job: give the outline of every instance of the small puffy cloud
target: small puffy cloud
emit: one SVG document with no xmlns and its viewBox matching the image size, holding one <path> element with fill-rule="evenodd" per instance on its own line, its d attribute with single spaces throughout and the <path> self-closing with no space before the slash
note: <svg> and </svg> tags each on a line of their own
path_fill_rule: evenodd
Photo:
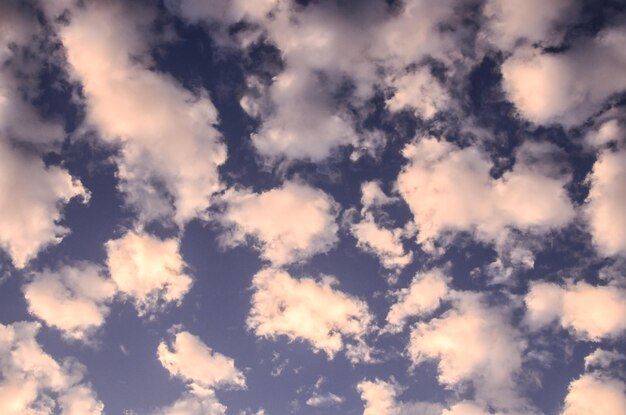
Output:
<svg viewBox="0 0 626 415">
<path fill-rule="evenodd" d="M 594 243 L 600 253 L 607 256 L 621 254 L 626 254 L 626 210 L 626 185 L 626 148 L 616 151 L 607 150 L 600 153 L 589 176 L 589 181 L 591 185 L 585 207 L 585 211 Z"/>
<path fill-rule="evenodd" d="M 532 284 L 525 298 L 525 302 L 527 310 L 526 320 L 531 329 L 539 329 L 555 321 L 559 322 L 561 326 L 570 330 L 579 338 L 595 341 L 605 338 L 618 337 L 626 330 L 626 293 L 620 288 L 608 285 L 604 286 L 594 286 L 584 282 L 570 283 L 563 287 L 557 284 L 540 282 Z"/>
<path fill-rule="evenodd" d="M 402 289 L 395 293 L 397 300 L 391 307 L 387 316 L 387 321 L 389 329 L 393 331 L 401 331 L 404 326 L 407 319 L 413 316 L 423 317 L 437 310 L 449 292 L 449 278 L 439 269 L 433 269 L 422 273 L 417 273 L 413 279 L 409 287 Z"/>
<path fill-rule="evenodd" d="M 537 50 L 520 49 L 502 64 L 503 86 L 508 96 L 523 117 L 537 124 L 559 123 L 569 126 L 581 124 L 601 109 L 603 104 L 614 94 L 622 92 L 626 87 L 626 73 L 622 70 L 626 63 L 626 54 L 622 45 L 626 42 L 626 30 L 622 28 L 610 28 L 598 34 L 596 38 L 581 42 L 563 53 L 542 53 Z M 595 65 L 588 65 L 590 61 L 599 63 Z"/>
<path fill-rule="evenodd" d="M 285 182 L 283 186 L 260 193 L 244 190 L 228 189 L 222 199 L 226 207 L 217 220 L 228 229 L 221 239 L 225 244 L 232 246 L 247 243 L 247 238 L 252 238 L 256 249 L 261 252 L 261 257 L 275 265 L 282 265 L 303 261 L 314 255 L 329 251 L 336 243 L 338 226 L 335 221 L 340 207 L 332 197 L 320 190 L 295 182 Z"/>
<path fill-rule="evenodd" d="M 61 27 L 59 35 L 66 51 L 69 71 L 82 85 L 86 103 L 86 123 L 97 130 L 105 141 L 120 146 L 118 164 L 119 189 L 125 194 L 127 203 L 138 211 L 141 220 L 172 219 L 179 225 L 204 214 L 209 205 L 212 194 L 221 188 L 217 168 L 226 160 L 226 149 L 216 128 L 217 113 L 205 90 L 199 89 L 193 93 L 187 90 L 169 75 L 150 69 L 147 64 L 149 27 L 152 11 L 122 2 L 89 2 L 86 6 L 72 10 L 70 23 Z"/>
<path fill-rule="evenodd" d="M 39 414 L 50 414 L 59 406 L 61 415 L 101 415 L 104 407 L 88 384 L 82 383 L 85 371 L 83 366 L 70 359 L 60 363 L 56 361 L 41 348 L 35 337 L 40 327 L 39 323 L 18 322 L 10 325 L 0 325 L 0 413 L 8 415 Z"/>
<path fill-rule="evenodd" d="M 326 408 L 335 406 L 339 405 L 344 402 L 344 398 L 330 392 L 320 392 L 316 391 L 307 399 L 306 403 L 308 406 Z"/>
<path fill-rule="evenodd" d="M 615 143 L 623 139 L 626 139 L 626 129 L 620 119 L 614 118 L 610 118 L 601 121 L 585 135 L 585 141 L 592 146 L 596 148 L 599 148 L 611 143 Z"/>
<path fill-rule="evenodd" d="M 169 345 L 165 342 L 161 342 L 158 347 L 157 354 L 159 360 L 172 376 L 178 377 L 188 383 L 192 389 L 201 388 L 207 389 L 230 388 L 245 388 L 245 378 L 242 372 L 236 368 L 233 359 L 216 352 L 209 347 L 198 337 L 186 331 L 180 331 L 175 333 L 173 342 Z"/>
<path fill-rule="evenodd" d="M 198 337 L 186 331 L 174 331 L 174 338 L 172 343 L 160 342 L 157 351 L 157 356 L 162 365 L 171 375 L 179 378 L 186 383 L 188 390 L 184 395 L 171 405 L 155 411 L 156 415 L 222 415 L 226 413 L 226 406 L 220 403 L 215 394 L 215 389 L 242 389 L 246 387 L 245 377 L 241 371 L 236 367 L 233 359 L 214 351 L 209 347 Z"/>
<path fill-rule="evenodd" d="M 89 195 L 80 182 L 76 180 L 65 170 L 57 166 L 46 166 L 39 156 L 31 155 L 13 146 L 0 132 L 0 247 L 8 253 L 16 267 L 22 268 L 44 248 L 60 242 L 69 230 L 60 224 L 62 217 L 62 206 L 75 197 L 81 197 L 86 201 Z"/>
<path fill-rule="evenodd" d="M 587 373 L 570 383 L 568 393 L 566 397 L 562 415 L 621 415 L 626 413 L 626 385 L 622 380 L 610 377 L 606 377 L 596 373 Z"/>
<path fill-rule="evenodd" d="M 390 197 L 382 190 L 380 182 L 376 181 L 368 181 L 361 184 L 361 202 L 364 212 L 372 209 L 381 207 L 390 204 L 394 203 L 399 199 L 396 197 Z"/>
<path fill-rule="evenodd" d="M 506 309 L 486 305 L 481 295 L 467 292 L 456 292 L 454 296 L 452 308 L 439 317 L 426 322 L 419 322 L 412 328 L 408 352 L 410 357 L 415 365 L 431 360 L 438 360 L 438 381 L 449 388 L 462 387 L 468 383 L 473 385 L 477 399 L 498 408 L 514 409 L 523 408 L 526 404 L 517 392 L 516 377 L 520 371 L 525 344 L 518 333 L 508 322 Z"/>
<path fill-rule="evenodd" d="M 436 78 L 431 74 L 427 67 L 423 67 L 413 72 L 406 73 L 392 80 L 390 83 L 395 92 L 391 97 L 386 100 L 387 107 L 390 111 L 395 112 L 407 109 L 412 109 L 417 117 L 428 120 L 432 118 L 439 112 L 446 109 L 448 105 L 449 98 L 447 93 Z"/>
<path fill-rule="evenodd" d="M 324 351 L 331 360 L 337 352 L 352 345 L 345 342 L 355 342 L 363 345 L 363 336 L 371 330 L 372 317 L 365 302 L 342 292 L 334 287 L 339 283 L 332 277 L 326 276 L 318 281 L 308 277 L 298 279 L 294 278 L 285 271 L 270 268 L 259 271 L 253 278 L 252 287 L 254 291 L 252 298 L 252 306 L 247 321 L 248 327 L 255 332 L 257 336 L 272 338 L 279 336 L 285 336 L 291 341 L 299 340 L 309 342 L 315 351 Z M 369 355 L 361 353 L 353 356 L 352 360 L 361 360 Z"/>
<path fill-rule="evenodd" d="M 402 402 L 398 401 L 397 397 L 402 391 L 400 387 L 394 382 L 389 382 L 378 379 L 373 380 L 375 381 L 364 380 L 356 386 L 365 404 L 363 415 L 412 415 L 416 414 L 425 415 L 442 415 L 442 405 L 437 403 L 421 402 Z"/>
<path fill-rule="evenodd" d="M 561 39 L 563 32 L 557 29 L 558 24 L 563 22 L 573 11 L 575 3 L 573 0 L 555 0 L 547 2 L 540 0 L 488 0 L 483 7 L 483 14 L 487 20 L 482 33 L 490 43 L 503 50 L 512 50 L 519 42 L 536 43 L 553 43 Z"/>
<path fill-rule="evenodd" d="M 611 367 L 614 363 L 626 360 L 626 355 L 625 355 L 614 350 L 612 351 L 602 349 L 598 348 L 589 355 L 585 357 L 584 361 L 585 369 L 587 370 L 593 368 L 607 369 Z"/>
<path fill-rule="evenodd" d="M 547 159 L 552 148 L 547 145 L 526 142 L 517 152 L 518 159 L 512 170 L 495 179 L 489 173 L 493 166 L 485 154 L 473 147 L 459 148 L 450 143 L 433 138 L 423 138 L 405 148 L 404 155 L 409 161 L 398 176 L 397 185 L 400 193 L 412 211 L 415 223 L 419 231 L 418 240 L 427 249 L 446 232 L 472 232 L 481 241 L 492 242 L 505 240 L 511 228 L 539 234 L 563 227 L 574 218 L 574 210 L 564 188 L 570 178 L 550 172 L 550 163 L 546 161 L 539 162 L 549 165 L 541 168 L 535 164 L 537 159 Z"/>
<path fill-rule="evenodd" d="M 28 304 L 29 312 L 51 326 L 61 330 L 67 338 L 87 341 L 89 335 L 102 326 L 109 311 L 107 303 L 111 300 L 116 290 L 116 286 L 112 281 L 105 277 L 102 269 L 95 265 L 87 263 L 80 263 L 73 265 L 65 265 L 56 270 L 46 270 L 34 273 L 33 280 L 23 287 L 24 294 Z"/>
<path fill-rule="evenodd" d="M 357 246 L 363 251 L 372 253 L 379 259 L 382 266 L 387 269 L 394 270 L 401 270 L 411 262 L 413 258 L 412 252 L 406 252 L 401 239 L 403 233 L 403 229 L 399 228 L 390 229 L 383 227 L 376 223 L 374 216 L 370 213 L 366 213 L 364 217 L 358 222 L 354 223 L 349 227 L 352 234 L 357 240 Z"/>
<path fill-rule="evenodd" d="M 185 264 L 179 252 L 179 239 L 167 239 L 163 240 L 145 233 L 130 231 L 118 239 L 109 241 L 105 244 L 107 253 L 107 265 L 112 279 L 117 286 L 119 292 L 131 299 L 141 316 L 156 311 L 162 306 L 171 302 L 180 303 L 192 285 L 192 278 L 184 272 Z"/>
</svg>

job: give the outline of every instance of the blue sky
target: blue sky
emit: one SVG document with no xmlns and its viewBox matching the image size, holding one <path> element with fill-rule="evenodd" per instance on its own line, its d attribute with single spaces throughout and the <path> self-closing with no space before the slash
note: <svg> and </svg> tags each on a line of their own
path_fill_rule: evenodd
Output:
<svg viewBox="0 0 626 415">
<path fill-rule="evenodd" d="M 405 415 L 626 415 L 626 114 L 626 10 L 621 1 L 541 0 L 345 1 L 236 0 L 94 1 L 8 1 L 0 3 L 0 410 L 1 414 L 240 415 L 322 414 Z"/>
</svg>

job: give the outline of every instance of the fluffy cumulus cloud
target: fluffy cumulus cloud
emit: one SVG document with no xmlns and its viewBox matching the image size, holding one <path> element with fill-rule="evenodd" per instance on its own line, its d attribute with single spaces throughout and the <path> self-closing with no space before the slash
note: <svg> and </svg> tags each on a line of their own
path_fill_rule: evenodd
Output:
<svg viewBox="0 0 626 415">
<path fill-rule="evenodd" d="M 552 283 L 540 282 L 531 285 L 525 300 L 527 310 L 526 321 L 531 328 L 538 329 L 557 321 L 564 327 L 572 331 L 578 338 L 599 341 L 604 338 L 614 338 L 620 336 L 626 329 L 626 294 L 623 289 L 609 285 L 594 286 L 585 282 L 569 283 L 564 286 Z"/>
<path fill-rule="evenodd" d="M 140 315 L 157 311 L 169 303 L 180 303 L 192 284 L 192 278 L 183 271 L 186 265 L 179 252 L 179 239 L 167 239 L 163 240 L 142 232 L 130 231 L 118 239 L 106 242 L 107 264 L 111 278 L 116 285 L 120 293 L 133 301 Z"/>
<path fill-rule="evenodd" d="M 453 17 L 453 1 L 441 1 L 434 7 L 421 1 L 406 1 L 397 10 L 383 3 L 365 2 L 356 12 L 348 5 L 324 3 L 311 7 L 299 5 L 289 1 L 266 1 L 252 7 L 241 1 L 222 2 L 210 8 L 195 0 L 168 1 L 169 8 L 192 23 L 204 22 L 214 29 L 216 25 L 229 25 L 243 20 L 254 25 L 258 32 L 241 37 L 240 42 L 244 47 L 260 35 L 280 51 L 284 69 L 269 82 L 262 82 L 253 75 L 249 79 L 250 91 L 242 98 L 242 108 L 262 122 L 251 138 L 258 152 L 270 159 L 304 159 L 319 161 L 329 156 L 339 147 L 347 145 L 360 146 L 362 139 L 357 132 L 358 121 L 344 101 L 358 107 L 373 95 L 376 85 L 389 83 L 381 74 L 381 65 L 393 81 L 398 96 L 392 105 L 410 105 L 427 118 L 442 105 L 441 92 L 436 85 L 425 85 L 423 73 L 402 75 L 407 65 L 420 63 L 428 56 L 444 59 L 454 49 L 453 32 L 441 30 L 440 25 Z M 409 97 L 410 91 L 419 91 L 423 98 Z M 349 93 L 345 92 L 346 81 L 355 88 Z M 421 87 L 417 87 L 410 80 L 420 77 Z"/>
<path fill-rule="evenodd" d="M 626 228 L 626 211 L 623 207 L 626 203 L 626 162 L 626 148 L 615 151 L 607 150 L 600 153 L 589 176 L 591 186 L 585 209 L 594 243 L 600 253 L 607 256 L 621 254 L 626 254 L 626 232 L 622 231 Z"/>
<path fill-rule="evenodd" d="M 165 369 L 173 376 L 181 379 L 186 383 L 188 390 L 184 395 L 170 406 L 158 410 L 155 414 L 164 415 L 225 415 L 226 408 L 215 396 L 215 389 L 242 389 L 246 387 L 245 376 L 235 365 L 234 360 L 211 349 L 198 337 L 188 332 L 175 329 L 172 343 L 160 342 L 157 351 L 157 357 Z"/>
<path fill-rule="evenodd" d="M 409 161 L 398 176 L 397 185 L 400 193 L 410 208 L 419 232 L 417 241 L 427 247 L 447 232 L 471 232 L 480 240 L 488 242 L 501 241 L 507 238 L 510 229 L 517 229 L 525 232 L 544 233 L 564 226 L 574 218 L 574 210 L 564 188 L 570 178 L 541 167 L 541 162 L 537 165 L 537 160 L 548 158 L 552 147 L 541 144 L 524 144 L 517 152 L 517 161 L 513 168 L 495 180 L 489 173 L 493 166 L 484 153 L 474 147 L 459 148 L 453 144 L 433 138 L 425 137 L 404 148 L 404 155 Z"/>
<path fill-rule="evenodd" d="M 427 316 L 437 310 L 449 292 L 449 278 L 445 276 L 443 271 L 439 269 L 434 269 L 422 273 L 418 273 L 413 279 L 409 287 L 402 289 L 395 293 L 397 300 L 391 307 L 387 315 L 387 322 L 391 331 L 401 331 L 403 328 L 407 319 L 413 316 L 422 317 Z"/>
<path fill-rule="evenodd" d="M 622 69 L 626 63 L 626 53 L 622 46 L 626 40 L 626 31 L 621 27 L 607 29 L 598 34 L 596 38 L 581 42 L 564 52 L 558 53 L 545 53 L 532 49 L 520 49 L 502 64 L 503 85 L 508 97 L 515 105 L 521 116 L 535 123 L 544 124 L 557 122 L 569 126 L 580 124 L 599 111 L 610 97 L 626 89 L 626 76 Z M 590 61 L 601 63 L 596 65 L 588 65 Z"/>
<path fill-rule="evenodd" d="M 397 398 L 403 392 L 396 382 L 377 379 L 373 381 L 364 380 L 357 385 L 357 390 L 360 392 L 361 398 L 364 402 L 364 410 L 363 415 L 477 415 L 484 415 L 512 413 L 513 412 L 491 412 L 482 405 L 473 401 L 461 401 L 447 406 L 437 403 L 417 401 L 409 402 L 403 402 Z"/>
<path fill-rule="evenodd" d="M 40 414 L 58 413 L 62 415 L 101 415 L 105 406 L 98 400 L 96 395 L 89 385 L 83 381 L 85 371 L 83 366 L 72 360 L 59 363 L 42 349 L 36 338 L 40 325 L 36 323 L 18 322 L 10 325 L 0 325 L 0 412 L 7 415 Z"/>
<path fill-rule="evenodd" d="M 87 201 L 88 193 L 79 181 L 74 179 L 67 171 L 57 166 L 46 166 L 38 156 L 30 154 L 16 147 L 0 136 L 0 246 L 8 253 L 16 267 L 21 268 L 47 246 L 60 242 L 70 230 L 61 225 L 62 217 L 62 206 L 77 196 Z"/>
<path fill-rule="evenodd" d="M 608 370 L 611 362 L 624 358 L 624 356 L 617 353 L 598 349 L 585 358 L 585 373 L 570 383 L 561 415 L 605 415 L 616 415 L 626 413 L 626 384 L 623 379 L 610 374 Z"/>
<path fill-rule="evenodd" d="M 436 78 L 429 72 L 428 68 L 421 68 L 418 70 L 401 75 L 394 79 L 390 83 L 394 90 L 393 95 L 385 101 L 390 111 L 395 112 L 406 109 L 412 110 L 416 115 L 424 119 L 431 119 L 440 111 L 445 110 L 448 105 L 449 98 L 447 93 Z"/>
<path fill-rule="evenodd" d="M 371 330 L 372 317 L 366 303 L 335 288 L 338 283 L 333 277 L 325 276 L 319 280 L 306 277 L 298 279 L 281 270 L 268 268 L 260 271 L 254 276 L 252 285 L 254 292 L 252 298 L 252 306 L 247 322 L 249 327 L 260 337 L 274 338 L 278 336 L 285 336 L 291 341 L 299 340 L 308 342 L 315 351 L 324 351 L 331 360 L 336 353 L 345 349 L 350 361 L 361 361 L 371 359 L 362 338 Z"/>
<path fill-rule="evenodd" d="M 372 181 L 363 183 L 361 187 L 361 203 L 363 207 L 360 213 L 360 217 L 352 222 L 349 227 L 350 231 L 357 241 L 357 247 L 376 256 L 384 268 L 399 272 L 413 260 L 413 254 L 405 250 L 402 240 L 405 232 L 402 228 L 393 228 L 385 225 L 375 218 L 380 215 L 381 208 L 388 204 L 394 203 L 397 199 L 386 195 L 380 187 L 380 183 Z M 350 210 L 348 217 L 353 216 Z"/>
<path fill-rule="evenodd" d="M 35 273 L 33 279 L 23 287 L 25 297 L 28 303 L 29 312 L 51 326 L 61 330 L 66 337 L 85 341 L 98 328 L 103 325 L 109 310 L 107 303 L 114 296 L 116 289 L 115 284 L 105 276 L 103 271 L 100 267 L 86 263 L 80 263 L 73 265 L 66 265 L 54 270 L 46 270 Z"/>
<path fill-rule="evenodd" d="M 251 239 L 254 246 L 260 253 L 263 259 L 275 265 L 281 265 L 303 261 L 316 254 L 328 252 L 337 242 L 337 233 L 338 227 L 336 223 L 339 207 L 332 197 L 320 190 L 297 182 L 285 182 L 283 186 L 260 193 L 254 193 L 248 190 L 228 189 L 222 199 L 226 206 L 219 219 L 226 229 L 222 239 L 225 244 L 231 246 L 242 244 Z"/>
<path fill-rule="evenodd" d="M 483 14 L 487 20 L 482 33 L 490 43 L 503 50 L 509 50 L 521 43 L 545 43 L 552 44 L 560 40 L 563 32 L 559 26 L 576 10 L 576 2 L 572 0 L 556 0 L 548 2 L 537 0 L 488 0 L 483 7 Z"/>
<path fill-rule="evenodd" d="M 86 7 L 73 10 L 70 24 L 61 28 L 60 36 L 65 48 L 70 72 L 82 85 L 87 112 L 87 124 L 97 130 L 104 140 L 120 147 L 117 160 L 120 189 L 126 196 L 127 202 L 139 212 L 141 220 L 172 219 L 179 225 L 201 215 L 210 203 L 211 195 L 221 188 L 217 167 L 225 161 L 226 150 L 216 129 L 217 113 L 205 90 L 188 91 L 169 75 L 149 68 L 148 41 L 152 11 L 134 7 L 124 2 L 88 2 Z"/>
<path fill-rule="evenodd" d="M 519 410 L 525 407 L 526 403 L 518 394 L 516 380 L 522 366 L 522 354 L 526 346 L 520 334 L 508 321 L 506 309 L 486 305 L 481 294 L 467 292 L 456 292 L 452 308 L 439 317 L 423 322 L 419 322 L 412 328 L 408 350 L 409 356 L 415 365 L 431 360 L 438 361 L 438 379 L 441 384 L 449 388 L 462 387 L 468 384 L 473 384 L 477 400 L 499 408 Z"/>
</svg>

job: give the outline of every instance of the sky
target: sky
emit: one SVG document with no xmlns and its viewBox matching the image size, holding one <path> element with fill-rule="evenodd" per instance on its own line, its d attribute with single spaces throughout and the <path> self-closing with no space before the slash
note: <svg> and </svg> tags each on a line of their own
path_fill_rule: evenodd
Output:
<svg viewBox="0 0 626 415">
<path fill-rule="evenodd" d="M 396 415 L 626 415 L 626 3 L 616 0 L 128 0 L 1 0 L 0 5 L 0 413 L 8 415 L 285 415 L 289 414 Z"/>
</svg>

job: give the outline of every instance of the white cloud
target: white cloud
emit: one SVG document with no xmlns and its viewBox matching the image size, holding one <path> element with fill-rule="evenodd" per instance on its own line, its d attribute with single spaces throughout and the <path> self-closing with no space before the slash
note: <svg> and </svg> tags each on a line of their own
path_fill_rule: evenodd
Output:
<svg viewBox="0 0 626 415">
<path fill-rule="evenodd" d="M 622 69 L 626 64 L 626 54 L 622 45 L 626 42 L 626 31 L 622 28 L 610 28 L 600 33 L 595 39 L 580 42 L 569 50 L 558 54 L 541 53 L 536 50 L 520 49 L 502 64 L 503 86 L 508 96 L 523 117 L 533 122 L 541 124 L 558 122 L 568 126 L 581 124 L 598 111 L 611 95 L 621 92 L 626 88 L 626 75 Z M 589 66 L 588 62 L 598 62 Z"/>
<path fill-rule="evenodd" d="M 487 242 L 501 241 L 507 238 L 510 228 L 539 234 L 563 227 L 574 218 L 574 210 L 564 188 L 570 178 L 550 172 L 550 163 L 542 160 L 547 166 L 537 165 L 537 158 L 545 160 L 552 149 L 549 145 L 526 143 L 517 152 L 517 162 L 511 171 L 506 171 L 498 180 L 490 176 L 492 164 L 484 154 L 474 147 L 459 148 L 450 143 L 432 138 L 423 138 L 404 149 L 404 155 L 409 161 L 398 176 L 397 183 L 399 191 L 413 213 L 415 223 L 419 230 L 418 241 L 427 249 L 440 237 L 447 232 L 472 232 L 479 240 Z"/>
<path fill-rule="evenodd" d="M 614 118 L 610 118 L 608 119 L 602 120 L 592 129 L 585 135 L 585 141 L 593 147 L 599 148 L 611 143 L 616 143 L 623 139 L 626 139 L 626 131 L 623 124 L 620 119 Z"/>
<path fill-rule="evenodd" d="M 587 370 L 593 368 L 607 369 L 611 368 L 614 363 L 621 361 L 626 360 L 626 355 L 625 355 L 614 350 L 611 351 L 598 348 L 589 355 L 585 357 L 584 361 L 585 369 Z"/>
<path fill-rule="evenodd" d="M 323 393 L 319 392 L 314 392 L 311 397 L 308 398 L 306 402 L 307 405 L 313 407 L 319 407 L 326 408 L 339 405 L 344 402 L 344 398 L 330 392 Z"/>
<path fill-rule="evenodd" d="M 60 224 L 62 217 L 62 206 L 75 197 L 81 197 L 86 201 L 89 195 L 80 182 L 76 180 L 65 170 L 57 166 L 46 166 L 38 156 L 28 154 L 17 148 L 0 136 L 0 247 L 7 251 L 16 267 L 22 268 L 44 248 L 60 242 L 69 230 Z"/>
<path fill-rule="evenodd" d="M 626 413 L 626 384 L 622 381 L 618 379 L 606 377 L 593 373 L 591 374 L 584 374 L 576 380 L 570 383 L 568 394 L 565 399 L 565 403 L 562 415 L 621 415 Z"/>
<path fill-rule="evenodd" d="M 174 336 L 174 342 L 170 345 L 164 342 L 159 343 L 157 354 L 160 362 L 172 375 L 180 378 L 189 383 L 191 389 L 200 388 L 210 389 L 223 388 L 245 388 L 245 378 L 242 372 L 235 367 L 234 360 L 212 350 L 198 337 L 186 331 L 177 331 Z"/>
<path fill-rule="evenodd" d="M 0 325 L 0 413 L 8 415 L 21 415 L 25 414 L 42 415 L 52 413 L 58 404 L 61 415 L 101 415 L 104 407 L 88 384 L 82 383 L 85 371 L 83 366 L 70 359 L 60 364 L 42 350 L 35 337 L 40 327 L 38 323 L 19 322 L 9 325 Z"/>
<path fill-rule="evenodd" d="M 603 338 L 618 337 L 626 330 L 626 293 L 619 288 L 610 285 L 602 286 L 594 286 L 584 282 L 570 283 L 563 287 L 553 283 L 540 282 L 532 284 L 525 298 L 525 302 L 527 310 L 526 320 L 531 328 L 538 329 L 558 320 L 563 327 L 569 329 L 579 338 L 595 341 L 599 341 Z"/>
<path fill-rule="evenodd" d="M 328 252 L 337 242 L 337 229 L 336 219 L 340 206 L 328 195 L 322 191 L 296 182 L 285 182 L 283 186 L 260 193 L 253 193 L 247 190 L 228 189 L 221 200 L 226 204 L 224 211 L 217 219 L 228 229 L 221 240 L 229 246 L 246 243 L 248 237 L 253 238 L 255 248 L 261 252 L 261 257 L 275 265 L 281 265 L 303 261 L 316 254 Z"/>
<path fill-rule="evenodd" d="M 61 330 L 67 338 L 86 341 L 93 332 L 103 325 L 109 310 L 107 303 L 111 300 L 116 290 L 115 284 L 103 275 L 103 270 L 93 264 L 85 263 L 79 263 L 74 265 L 65 265 L 56 270 L 46 270 L 34 273 L 34 279 L 23 287 L 24 295 L 28 303 L 29 312 L 51 326 Z"/>
<path fill-rule="evenodd" d="M 371 330 L 372 317 L 365 302 L 335 289 L 338 282 L 332 277 L 326 276 L 318 281 L 311 278 L 294 278 L 285 271 L 270 268 L 262 270 L 254 276 L 252 285 L 254 290 L 252 298 L 252 306 L 247 322 L 249 328 L 255 331 L 257 336 L 273 338 L 279 336 L 285 336 L 291 341 L 299 340 L 309 342 L 315 351 L 324 351 L 331 360 L 337 353 L 348 346 L 346 342 L 356 342 L 362 344 L 363 336 Z M 352 360 L 363 360 L 362 356 L 354 356 Z"/>
<path fill-rule="evenodd" d="M 168 239 L 162 240 L 145 233 L 130 231 L 118 239 L 109 241 L 105 244 L 107 253 L 107 263 L 112 279 L 117 286 L 119 292 L 133 300 L 139 314 L 144 315 L 158 310 L 169 302 L 180 303 L 192 285 L 192 278 L 184 273 L 185 264 L 179 252 L 179 239 Z"/>
<path fill-rule="evenodd" d="M 394 95 L 385 101 L 390 111 L 395 112 L 407 109 L 413 109 L 415 115 L 427 120 L 432 118 L 439 112 L 446 109 L 449 104 L 449 98 L 447 93 L 436 78 L 432 75 L 427 67 L 423 67 L 415 71 L 403 74 L 393 79 L 390 84 L 395 90 Z"/>
<path fill-rule="evenodd" d="M 354 223 L 349 227 L 352 234 L 357 240 L 357 246 L 363 251 L 372 253 L 377 256 L 381 263 L 381 265 L 387 269 L 399 271 L 409 264 L 413 258 L 412 252 L 406 252 L 402 243 L 403 229 L 399 228 L 388 229 L 377 224 L 372 213 L 366 213 L 359 222 Z"/>
<path fill-rule="evenodd" d="M 558 24 L 561 23 L 575 11 L 575 2 L 571 0 L 555 0 L 547 2 L 540 0 L 489 0 L 484 4 L 483 13 L 487 20 L 482 33 L 490 43 L 503 50 L 512 50 L 519 42 L 553 44 L 560 41 L 564 31 L 558 29 Z"/>
<path fill-rule="evenodd" d="M 398 401 L 397 397 L 403 390 L 393 381 L 388 382 L 377 379 L 373 381 L 363 380 L 356 386 L 365 404 L 363 415 L 442 415 L 442 405 L 437 403 L 423 402 L 418 401 L 414 402 L 402 402 Z"/>
<path fill-rule="evenodd" d="M 211 195 L 221 188 L 217 168 L 226 160 L 226 150 L 216 129 L 217 113 L 206 92 L 200 88 L 193 93 L 185 89 L 169 75 L 149 69 L 143 61 L 147 60 L 147 33 L 152 11 L 134 8 L 123 2 L 90 2 L 87 7 L 73 10 L 70 24 L 60 28 L 60 37 L 65 47 L 70 70 L 74 77 L 81 82 L 86 100 L 88 125 L 95 127 L 105 141 L 120 145 L 118 164 L 121 191 L 125 194 L 127 203 L 138 210 L 141 220 L 174 219 L 179 226 L 203 214 L 210 203 Z"/>
<path fill-rule="evenodd" d="M 188 390 L 183 396 L 170 406 L 160 409 L 156 413 L 160 415 L 220 415 L 225 413 L 226 407 L 218 401 L 215 395 L 215 389 L 242 389 L 246 388 L 245 375 L 236 367 L 233 359 L 214 351 L 209 347 L 198 337 L 186 331 L 175 330 L 173 342 L 169 345 L 165 342 L 160 343 L 157 350 L 157 356 L 162 365 L 173 376 L 180 378 L 187 384 Z"/>
<path fill-rule="evenodd" d="M 600 253 L 607 256 L 621 254 L 626 254 L 626 232 L 622 231 L 626 228 L 626 187 L 626 148 L 616 151 L 607 150 L 600 153 L 589 176 L 591 187 L 586 203 L 585 211 L 589 224 L 594 243 Z"/>
<path fill-rule="evenodd" d="M 481 295 L 467 292 L 455 292 L 454 296 L 453 307 L 442 315 L 427 322 L 419 322 L 412 328 L 408 352 L 410 357 L 415 365 L 431 360 L 438 360 L 438 381 L 448 388 L 460 388 L 468 384 L 473 385 L 477 400 L 486 403 L 499 409 L 522 409 L 527 405 L 517 392 L 516 378 L 521 369 L 522 355 L 525 345 L 519 334 L 507 321 L 508 312 L 505 308 L 486 305 Z"/>
<path fill-rule="evenodd" d="M 413 279 L 409 287 L 402 289 L 395 293 L 397 300 L 391 307 L 387 316 L 388 328 L 393 331 L 401 331 L 405 324 L 407 318 L 414 316 L 423 317 L 435 311 L 448 294 L 449 290 L 449 278 L 439 269 L 434 269 L 421 273 L 417 273 Z"/>
<path fill-rule="evenodd" d="M 387 196 L 383 190 L 382 190 L 380 182 L 374 181 L 368 181 L 361 184 L 361 203 L 363 206 L 363 211 L 367 211 L 372 209 L 377 208 L 390 204 L 395 203 L 399 198 Z"/>
</svg>

